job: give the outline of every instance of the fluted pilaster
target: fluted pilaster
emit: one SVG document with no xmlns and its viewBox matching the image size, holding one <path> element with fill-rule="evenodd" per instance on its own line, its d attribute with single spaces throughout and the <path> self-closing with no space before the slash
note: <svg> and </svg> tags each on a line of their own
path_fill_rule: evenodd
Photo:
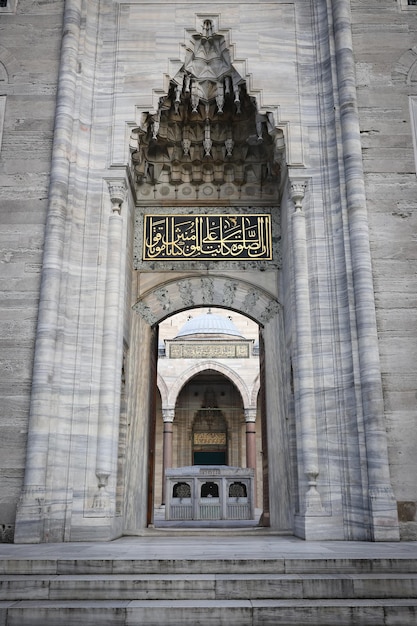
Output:
<svg viewBox="0 0 417 626">
<path fill-rule="evenodd" d="M 105 516 L 110 514 L 112 505 L 110 495 L 107 488 L 110 477 L 114 471 L 116 465 L 114 456 L 115 442 L 117 438 L 117 427 L 119 419 L 122 355 L 122 349 L 120 337 L 120 329 L 122 322 L 122 302 L 121 285 L 122 263 L 123 219 L 121 213 L 121 209 L 126 193 L 126 187 L 124 181 L 109 181 L 108 186 L 111 201 L 112 211 L 109 220 L 107 242 L 107 261 L 102 352 L 102 363 L 100 389 L 96 464 L 95 472 L 98 480 L 97 490 L 93 503 L 93 508 L 97 514 Z"/>
</svg>

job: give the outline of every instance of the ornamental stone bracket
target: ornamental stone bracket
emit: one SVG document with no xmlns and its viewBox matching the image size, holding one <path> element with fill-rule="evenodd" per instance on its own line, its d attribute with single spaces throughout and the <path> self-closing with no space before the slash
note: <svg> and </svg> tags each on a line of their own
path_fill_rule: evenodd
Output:
<svg viewBox="0 0 417 626">
<path fill-rule="evenodd" d="M 258 287 L 244 281 L 213 275 L 208 276 L 191 276 L 178 280 L 169 281 L 145 294 L 137 301 L 133 308 L 150 325 L 157 324 L 170 315 L 187 308 L 202 306 L 216 306 L 235 310 L 249 317 L 261 325 L 267 324 L 281 310 L 281 305 L 275 297 Z"/>
</svg>

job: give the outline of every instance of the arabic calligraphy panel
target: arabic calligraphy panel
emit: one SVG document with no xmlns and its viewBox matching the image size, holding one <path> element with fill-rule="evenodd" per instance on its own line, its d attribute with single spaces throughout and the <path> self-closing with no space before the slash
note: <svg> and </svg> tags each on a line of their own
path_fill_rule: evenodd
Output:
<svg viewBox="0 0 417 626">
<path fill-rule="evenodd" d="M 144 215 L 144 234 L 143 261 L 164 260 L 226 260 L 272 260 L 272 252 L 271 216 L 267 214 L 243 214 L 239 215 L 219 214 L 211 215 Z"/>
<path fill-rule="evenodd" d="M 172 358 L 249 358 L 249 343 L 237 344 L 233 343 L 223 344 L 218 343 L 209 345 L 205 344 L 176 343 L 169 346 L 169 357 Z"/>
</svg>

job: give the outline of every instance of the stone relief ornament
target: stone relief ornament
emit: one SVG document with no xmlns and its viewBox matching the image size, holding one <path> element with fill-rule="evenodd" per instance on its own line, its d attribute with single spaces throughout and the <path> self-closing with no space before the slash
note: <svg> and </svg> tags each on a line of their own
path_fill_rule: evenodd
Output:
<svg viewBox="0 0 417 626">
<path fill-rule="evenodd" d="M 227 307 L 231 307 L 234 301 L 237 287 L 237 283 L 233 281 L 227 281 L 224 286 L 222 304 Z"/>
<path fill-rule="evenodd" d="M 164 311 L 169 312 L 171 309 L 171 303 L 168 290 L 164 288 L 159 288 L 155 293 L 157 299 L 161 304 L 163 312 Z"/>
<path fill-rule="evenodd" d="M 193 306 L 195 302 L 194 301 L 192 286 L 189 280 L 182 280 L 178 282 L 178 288 L 180 296 L 184 305 L 187 306 Z"/>
<path fill-rule="evenodd" d="M 201 280 L 201 288 L 202 300 L 203 304 L 211 304 L 214 300 L 214 296 L 213 279 L 204 276 Z"/>
<path fill-rule="evenodd" d="M 260 293 L 254 290 L 250 290 L 248 294 L 245 297 L 242 307 L 242 311 L 249 313 L 253 312 L 254 309 L 260 297 Z"/>
<path fill-rule="evenodd" d="M 142 301 L 140 301 L 135 304 L 133 308 L 148 324 L 152 325 L 156 323 L 157 322 L 157 318 L 156 317 L 152 312 L 149 306 L 147 305 Z"/>
<path fill-rule="evenodd" d="M 268 304 L 263 312 L 259 317 L 259 318 L 262 323 L 266 323 L 270 321 L 279 311 L 280 309 L 280 305 L 277 301 L 273 300 L 271 300 Z"/>
</svg>

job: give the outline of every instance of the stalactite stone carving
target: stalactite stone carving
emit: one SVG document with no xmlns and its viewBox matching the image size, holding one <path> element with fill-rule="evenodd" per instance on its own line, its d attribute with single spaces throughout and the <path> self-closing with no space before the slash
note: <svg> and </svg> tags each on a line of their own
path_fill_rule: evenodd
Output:
<svg viewBox="0 0 417 626">
<path fill-rule="evenodd" d="M 161 197 L 193 200 L 206 197 L 215 200 L 232 197 L 277 200 L 279 192 L 281 156 L 276 139 L 280 132 L 273 125 L 272 113 L 258 111 L 256 99 L 248 94 L 246 83 L 233 66 L 224 36 L 214 32 L 213 22 L 207 19 L 202 26 L 202 32 L 194 34 L 186 51 L 184 63 L 178 73 L 171 78 L 168 93 L 160 98 L 158 110 L 153 113 L 144 111 L 141 125 L 133 131 L 131 140 L 132 160 L 136 181 L 138 198 L 153 198 L 155 202 Z"/>
</svg>

